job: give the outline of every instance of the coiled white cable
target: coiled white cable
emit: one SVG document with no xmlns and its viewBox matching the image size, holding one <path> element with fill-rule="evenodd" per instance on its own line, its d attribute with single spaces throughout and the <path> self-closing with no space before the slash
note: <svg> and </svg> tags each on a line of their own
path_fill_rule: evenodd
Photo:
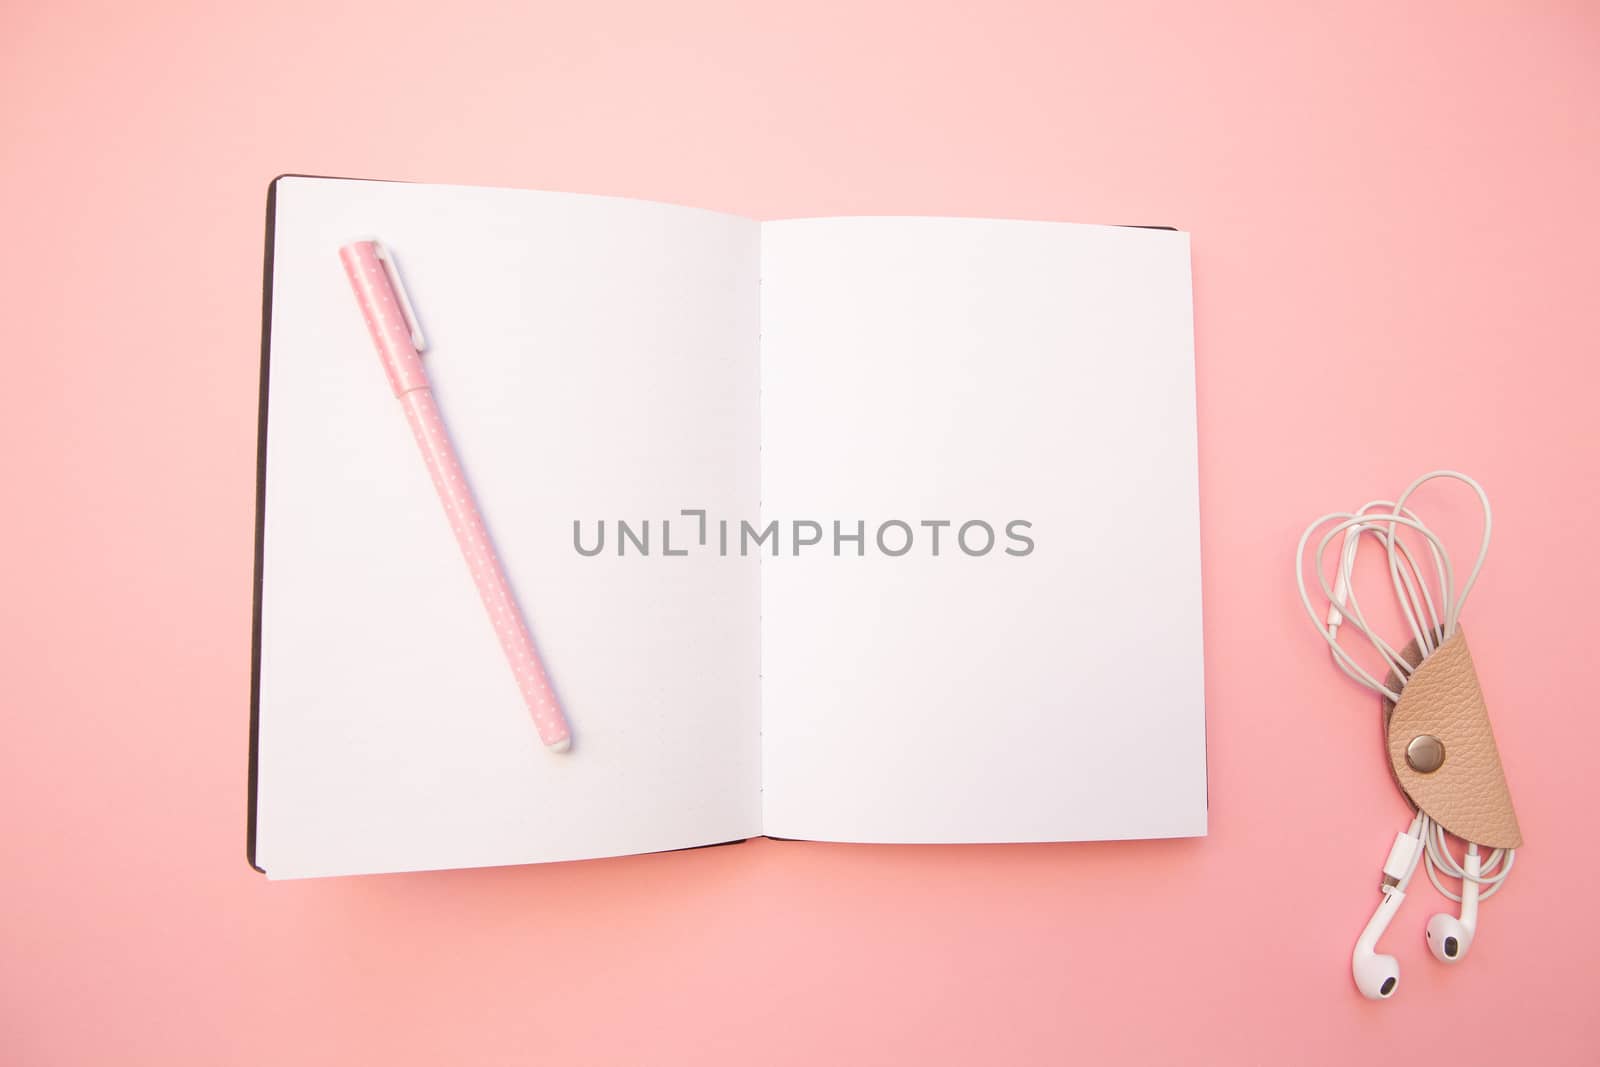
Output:
<svg viewBox="0 0 1600 1067">
<path fill-rule="evenodd" d="M 1457 471 L 1439 470 L 1418 477 L 1395 501 L 1372 501 L 1353 512 L 1331 512 L 1310 524 L 1300 538 L 1296 558 L 1296 575 L 1301 601 L 1315 628 L 1329 646 L 1335 665 L 1359 684 L 1395 702 L 1401 693 L 1367 671 L 1338 643 L 1338 630 L 1345 620 L 1367 638 L 1402 687 L 1416 668 L 1396 649 L 1373 631 L 1362 611 L 1351 579 L 1362 536 L 1374 537 L 1385 550 L 1393 590 L 1411 636 L 1424 659 L 1459 630 L 1461 612 L 1486 559 L 1492 528 L 1492 514 L 1487 496 L 1477 481 Z M 1483 507 L 1483 527 L 1480 548 L 1467 579 L 1457 592 L 1453 565 L 1442 541 L 1406 503 L 1423 484 L 1438 478 L 1453 479 L 1470 487 Z M 1424 842 L 1423 854 L 1430 881 L 1448 899 L 1460 902 L 1461 894 L 1442 883 L 1441 876 L 1461 882 L 1470 877 L 1447 843 L 1447 830 L 1419 811 L 1408 832 Z M 1494 849 L 1483 862 L 1475 881 L 1483 888 L 1479 899 L 1486 899 L 1503 885 L 1514 864 L 1515 850 Z M 1329 607 L 1322 613 L 1314 606 L 1306 582 L 1306 548 L 1316 531 L 1326 527 L 1310 563 Z M 1400 533 L 1409 529 L 1425 542 L 1433 565 L 1432 586 Z M 1344 537 L 1333 583 L 1329 582 L 1321 564 L 1330 543 L 1342 533 Z M 1398 888 L 1403 892 L 1415 868 L 1414 862 Z M 1477 854 L 1477 844 L 1467 841 L 1468 854 Z"/>
</svg>

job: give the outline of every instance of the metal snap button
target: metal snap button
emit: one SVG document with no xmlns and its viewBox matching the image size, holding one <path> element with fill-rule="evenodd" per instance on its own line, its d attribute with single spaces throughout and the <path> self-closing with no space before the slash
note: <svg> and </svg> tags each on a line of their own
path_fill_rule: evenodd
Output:
<svg viewBox="0 0 1600 1067">
<path fill-rule="evenodd" d="M 1436 736 L 1423 734 L 1412 739 L 1406 749 L 1406 761 L 1411 768 L 1420 773 L 1430 773 L 1436 771 L 1444 762 L 1445 750 L 1442 742 Z"/>
</svg>

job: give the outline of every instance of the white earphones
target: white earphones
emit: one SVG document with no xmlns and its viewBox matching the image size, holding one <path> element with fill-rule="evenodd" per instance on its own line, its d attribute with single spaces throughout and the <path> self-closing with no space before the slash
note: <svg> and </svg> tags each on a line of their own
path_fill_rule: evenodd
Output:
<svg viewBox="0 0 1600 1067">
<path fill-rule="evenodd" d="M 1386 930 L 1405 898 L 1407 888 L 1423 853 L 1421 840 L 1417 835 L 1424 818 L 1419 812 L 1406 832 L 1397 835 L 1389 857 L 1384 866 L 1383 899 L 1357 941 L 1352 956 L 1352 973 L 1359 991 L 1369 999 L 1386 999 L 1394 994 L 1398 986 L 1400 973 L 1398 961 L 1393 956 L 1376 953 L 1377 942 Z"/>
<path fill-rule="evenodd" d="M 1435 471 L 1416 480 L 1394 501 L 1373 501 L 1354 512 L 1324 515 L 1304 531 L 1297 552 L 1297 581 L 1302 602 L 1319 633 L 1326 640 L 1336 665 L 1356 682 L 1395 702 L 1400 694 L 1365 669 L 1337 642 L 1338 629 L 1346 621 L 1367 638 L 1401 686 L 1416 668 L 1404 655 L 1373 632 L 1362 612 L 1352 584 L 1352 572 L 1363 534 L 1375 537 L 1385 549 L 1393 589 L 1412 638 L 1424 658 L 1457 632 L 1461 610 L 1487 556 L 1492 518 L 1486 494 L 1473 479 L 1454 471 Z M 1512 868 L 1516 850 L 1495 849 L 1483 860 L 1476 844 L 1469 841 L 1464 861 L 1458 862 L 1448 846 L 1445 829 L 1419 810 L 1406 831 L 1398 834 L 1383 870 L 1383 900 L 1355 943 L 1351 971 L 1359 991 L 1370 999 L 1387 999 L 1395 993 L 1400 977 L 1396 958 L 1376 952 L 1378 942 L 1399 909 L 1419 862 L 1426 866 L 1430 880 L 1442 895 L 1462 904 L 1460 916 L 1440 912 L 1429 919 L 1425 936 L 1430 952 L 1443 963 L 1457 963 L 1467 954 L 1476 934 L 1478 904 L 1499 889 Z M 1440 477 L 1460 481 L 1475 491 L 1484 512 L 1482 543 L 1474 564 L 1457 597 L 1452 564 L 1441 541 L 1405 503 L 1422 484 Z M 1312 533 L 1333 522 L 1318 544 L 1313 561 L 1319 585 L 1330 605 L 1324 617 L 1313 607 L 1305 579 L 1305 552 Z M 1402 531 L 1423 541 L 1432 560 L 1437 602 L 1413 551 L 1402 538 Z M 1345 534 L 1331 588 L 1320 564 L 1329 545 L 1340 533 Z M 1460 880 L 1460 893 L 1450 890 L 1442 881 L 1442 877 Z"/>
<path fill-rule="evenodd" d="M 1398 961 L 1391 955 L 1377 954 L 1375 950 L 1377 942 L 1396 913 L 1405 896 L 1403 891 L 1395 890 L 1387 894 L 1358 939 L 1352 957 L 1352 971 L 1357 987 L 1363 995 L 1370 999 L 1385 999 L 1393 995 L 1398 985 L 1399 975 Z"/>
<path fill-rule="evenodd" d="M 1478 912 L 1480 867 L 1477 845 L 1469 845 L 1462 884 L 1461 914 L 1458 918 L 1447 913 L 1437 913 L 1429 919 L 1425 933 L 1428 946 L 1435 958 L 1445 963 L 1457 963 L 1470 948 L 1475 932 Z"/>
</svg>

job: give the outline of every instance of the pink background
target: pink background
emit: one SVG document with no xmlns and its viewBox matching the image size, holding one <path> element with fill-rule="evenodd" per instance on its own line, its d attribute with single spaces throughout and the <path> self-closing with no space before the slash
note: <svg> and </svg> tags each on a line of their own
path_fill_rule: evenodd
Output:
<svg viewBox="0 0 1600 1067">
<path fill-rule="evenodd" d="M 0 1058 L 8 1063 L 637 1062 L 1154 1062 L 1593 1061 L 1600 1052 L 1594 824 L 1600 731 L 1592 611 L 1597 598 L 1597 191 L 1600 187 L 1600 18 L 1593 4 L 972 4 L 632 4 L 280 3 L 8 3 L 0 14 L 0 321 L 8 357 L 0 405 L 0 468 L 7 497 L 0 537 L 0 696 Z M 570 865 L 270 885 L 244 865 L 243 842 L 261 226 L 265 183 L 281 170 L 566 189 L 657 198 L 761 216 L 849 213 L 969 214 L 1173 224 L 1194 232 L 1206 582 L 1212 836 L 1198 841 L 1049 847 L 883 848 L 774 843 Z M 1372 703 L 1333 672 L 1292 597 L 1290 551 L 1307 518 L 1393 490 L 1432 465 L 1461 466 L 1489 487 L 1500 519 L 1488 569 L 1466 614 L 1529 845 L 1462 967 L 1445 970 L 1422 947 L 1432 890 L 1407 903 L 1387 942 L 1407 976 L 1396 1002 L 1370 1005 L 1351 988 L 1347 957 L 1403 809 L 1380 762 Z M 1434 514 L 1470 533 L 1462 498 L 1440 495 Z"/>
</svg>

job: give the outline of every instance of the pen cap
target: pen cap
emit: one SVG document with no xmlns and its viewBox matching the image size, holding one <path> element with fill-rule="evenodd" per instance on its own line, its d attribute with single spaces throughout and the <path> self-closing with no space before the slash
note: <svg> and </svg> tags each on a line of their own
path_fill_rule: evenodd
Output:
<svg viewBox="0 0 1600 1067">
<path fill-rule="evenodd" d="M 409 391 L 428 388 L 429 384 L 419 354 L 425 344 L 393 267 L 393 260 L 377 241 L 361 240 L 340 247 L 339 254 L 394 394 L 398 397 Z"/>
</svg>

